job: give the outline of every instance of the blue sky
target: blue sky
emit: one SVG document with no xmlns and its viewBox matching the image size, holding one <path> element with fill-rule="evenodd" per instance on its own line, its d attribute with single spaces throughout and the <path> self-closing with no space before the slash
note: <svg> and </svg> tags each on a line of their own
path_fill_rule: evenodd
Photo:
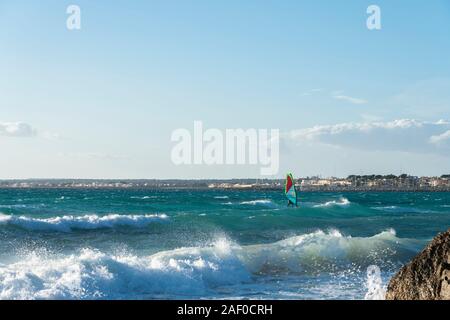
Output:
<svg viewBox="0 0 450 320">
<path fill-rule="evenodd" d="M 0 178 L 157 178 L 258 177 L 258 168 L 243 166 L 174 166 L 170 161 L 171 133 L 176 128 L 192 128 L 194 120 L 202 120 L 207 128 L 280 128 L 284 134 L 281 150 L 281 175 L 287 170 L 299 175 L 341 175 L 365 173 L 407 173 L 423 175 L 450 173 L 449 140 L 445 134 L 449 130 L 450 90 L 450 2 L 443 0 L 429 1 L 259 1 L 253 0 L 237 1 L 42 1 L 0 0 Z M 70 31 L 66 28 L 66 7 L 71 4 L 79 4 L 82 14 L 82 30 Z M 366 8 L 374 3 L 381 8 L 382 30 L 370 32 L 366 27 Z M 29 128 L 12 135 L 4 128 L 21 122 Z M 306 133 L 318 126 L 329 126 L 312 136 Z M 337 133 L 330 128 L 343 124 L 346 129 Z M 363 131 L 364 123 L 375 129 Z M 394 122 L 405 118 L 416 122 Z"/>
</svg>

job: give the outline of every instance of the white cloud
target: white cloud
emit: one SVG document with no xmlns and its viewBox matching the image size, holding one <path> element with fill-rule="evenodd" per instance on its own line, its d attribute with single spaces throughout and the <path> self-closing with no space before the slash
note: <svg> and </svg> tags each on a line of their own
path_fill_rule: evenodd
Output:
<svg viewBox="0 0 450 320">
<path fill-rule="evenodd" d="M 288 135 L 290 139 L 299 143 L 316 143 L 355 149 L 374 150 L 383 150 L 416 152 L 423 153 L 423 152 L 441 153 L 450 154 L 450 149 L 436 145 L 450 137 L 450 123 L 442 120 L 435 122 L 428 122 L 411 119 L 400 119 L 387 122 L 369 122 L 345 123 L 330 125 L 315 126 L 310 128 L 295 130 L 291 131 Z"/>
<path fill-rule="evenodd" d="M 334 93 L 333 98 L 337 100 L 341 100 L 354 104 L 358 105 L 367 104 L 368 102 L 367 100 L 363 99 L 340 94 L 335 94 Z"/>
<path fill-rule="evenodd" d="M 22 122 L 0 122 L 0 136 L 15 137 L 31 137 L 36 136 L 37 132 L 32 126 L 26 123 Z"/>
<path fill-rule="evenodd" d="M 445 143 L 446 142 L 450 142 L 450 130 L 447 131 L 439 135 L 435 135 L 430 137 L 430 142 L 437 145 L 441 145 Z"/>
</svg>

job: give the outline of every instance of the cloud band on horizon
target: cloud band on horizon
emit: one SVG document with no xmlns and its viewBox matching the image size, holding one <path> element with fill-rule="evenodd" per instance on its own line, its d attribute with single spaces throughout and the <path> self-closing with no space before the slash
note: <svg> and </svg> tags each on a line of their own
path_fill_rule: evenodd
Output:
<svg viewBox="0 0 450 320">
<path fill-rule="evenodd" d="M 371 150 L 381 150 L 400 151 L 421 153 L 450 154 L 449 144 L 450 140 L 450 122 L 442 120 L 434 122 L 430 122 L 411 119 L 399 119 L 386 122 L 367 122 L 345 123 L 330 125 L 318 125 L 313 127 L 302 129 L 292 130 L 284 137 L 288 140 L 298 143 L 319 144 L 356 149 Z"/>
<path fill-rule="evenodd" d="M 22 122 L 0 122 L 0 136 L 13 137 L 32 137 L 37 135 L 37 130 L 35 129 L 30 125 L 26 123 Z"/>
</svg>

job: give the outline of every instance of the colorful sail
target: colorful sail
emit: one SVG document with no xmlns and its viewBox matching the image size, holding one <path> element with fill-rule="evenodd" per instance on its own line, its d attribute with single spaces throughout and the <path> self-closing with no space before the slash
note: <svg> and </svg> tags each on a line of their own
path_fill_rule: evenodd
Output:
<svg viewBox="0 0 450 320">
<path fill-rule="evenodd" d="M 285 193 L 285 194 L 287 198 L 292 204 L 297 205 L 297 193 L 295 187 L 295 182 L 293 177 L 292 174 L 289 173 L 286 178 Z"/>
</svg>

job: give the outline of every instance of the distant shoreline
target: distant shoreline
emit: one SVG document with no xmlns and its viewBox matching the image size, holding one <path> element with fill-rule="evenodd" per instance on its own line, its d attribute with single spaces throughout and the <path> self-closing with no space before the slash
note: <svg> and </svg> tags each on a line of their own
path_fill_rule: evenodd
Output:
<svg viewBox="0 0 450 320">
<path fill-rule="evenodd" d="M 151 180 L 144 179 L 134 180 L 130 179 L 116 180 L 108 179 L 102 180 L 98 179 L 30 179 L 28 180 L 0 180 L 0 189 L 83 189 L 85 190 L 94 189 L 98 190 L 129 189 L 162 190 L 222 190 L 245 191 L 270 191 L 283 190 L 284 186 L 284 179 L 272 179 L 258 180 L 254 179 L 194 180 Z M 446 178 L 427 178 L 402 179 L 380 180 L 370 180 L 370 181 L 358 179 L 352 181 L 348 179 L 339 179 L 329 180 L 329 184 L 325 184 L 319 185 L 314 183 L 323 183 L 328 180 L 306 179 L 298 179 L 296 185 L 301 192 L 450 192 L 450 180 Z M 432 185 L 423 184 L 420 179 L 429 179 L 425 181 L 438 181 L 440 184 Z"/>
</svg>

